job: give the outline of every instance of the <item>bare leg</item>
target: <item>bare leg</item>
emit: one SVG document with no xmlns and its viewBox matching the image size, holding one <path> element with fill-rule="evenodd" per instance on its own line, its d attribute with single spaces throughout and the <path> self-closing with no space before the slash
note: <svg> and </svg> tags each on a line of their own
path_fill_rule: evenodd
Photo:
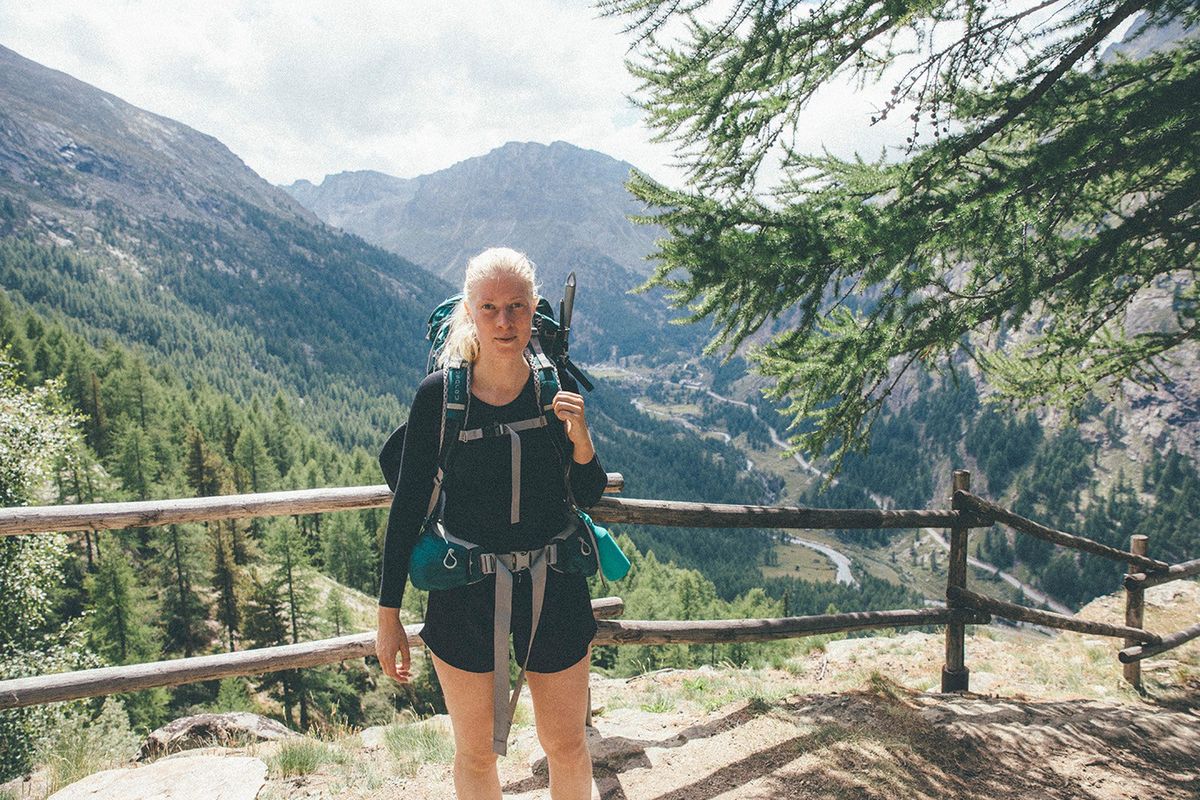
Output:
<svg viewBox="0 0 1200 800">
<path fill-rule="evenodd" d="M 551 800 L 589 800 L 592 796 L 592 761 L 586 745 L 585 724 L 587 710 L 590 650 L 579 662 L 564 670 L 552 673 L 526 672 L 533 703 L 538 737 L 548 757 Z"/>
<path fill-rule="evenodd" d="M 453 667 L 430 652 L 451 719 L 455 742 L 454 767 L 453 771 L 456 797 L 460 800 L 500 800 L 501 794 L 495 753 L 492 748 L 492 672 L 475 673 Z"/>
</svg>

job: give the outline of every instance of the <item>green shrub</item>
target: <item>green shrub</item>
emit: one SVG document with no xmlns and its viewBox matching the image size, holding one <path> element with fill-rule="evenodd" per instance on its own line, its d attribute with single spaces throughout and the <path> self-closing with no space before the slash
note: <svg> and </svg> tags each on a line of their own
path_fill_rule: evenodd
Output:
<svg viewBox="0 0 1200 800">
<path fill-rule="evenodd" d="M 38 755 L 38 760 L 45 764 L 49 771 L 49 790 L 51 794 L 91 774 L 108 769 L 126 766 L 137 755 L 140 745 L 140 738 L 132 731 L 128 717 L 122 702 L 113 696 L 104 700 L 99 714 L 94 720 L 83 714 L 69 715 L 64 722 L 45 743 Z"/>
</svg>

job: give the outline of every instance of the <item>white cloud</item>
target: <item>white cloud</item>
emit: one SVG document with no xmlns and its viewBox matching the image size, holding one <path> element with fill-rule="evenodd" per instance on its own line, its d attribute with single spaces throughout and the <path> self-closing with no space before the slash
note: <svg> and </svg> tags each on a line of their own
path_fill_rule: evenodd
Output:
<svg viewBox="0 0 1200 800">
<path fill-rule="evenodd" d="M 371 0 L 340 4 L 311 0 L 187 3 L 39 1 L 0 0 L 1 43 L 36 61 L 64 71 L 138 105 L 216 136 L 266 179 L 281 183 L 351 169 L 374 169 L 405 177 L 440 169 L 513 140 L 549 142 L 560 139 L 621 158 L 672 184 L 679 181 L 669 145 L 653 144 L 639 114 L 625 99 L 637 86 L 623 66 L 628 42 L 618 20 L 600 18 L 584 3 L 523 0 L 484 3 Z M 860 140 L 874 153 L 876 136 L 861 137 L 870 102 L 847 103 L 840 97 L 817 105 L 811 115 L 813 141 Z"/>
</svg>

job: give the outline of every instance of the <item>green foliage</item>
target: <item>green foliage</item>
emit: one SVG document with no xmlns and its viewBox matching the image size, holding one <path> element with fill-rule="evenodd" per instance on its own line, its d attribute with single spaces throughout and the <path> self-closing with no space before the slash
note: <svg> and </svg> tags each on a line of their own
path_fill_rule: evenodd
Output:
<svg viewBox="0 0 1200 800">
<path fill-rule="evenodd" d="M 49 792 L 53 793 L 92 773 L 125 766 L 137 755 L 141 740 L 132 730 L 122 702 L 114 697 L 105 698 L 96 717 L 83 713 L 72 713 L 58 726 L 39 754 L 39 761 L 49 767 Z"/>
<path fill-rule="evenodd" d="M 769 579 L 765 582 L 764 590 L 771 598 L 780 598 L 785 602 L 787 616 L 802 616 L 818 614 L 910 608 L 921 608 L 924 604 L 924 597 L 910 589 L 887 582 L 864 572 L 860 575 L 856 574 L 858 586 L 829 582 L 813 582 L 787 577 Z"/>
<path fill-rule="evenodd" d="M 346 755 L 337 749 L 316 739 L 306 737 L 302 738 L 284 740 L 277 752 L 268 759 L 268 765 L 271 776 L 279 778 L 309 775 L 315 772 L 326 763 L 345 763 Z"/>
<path fill-rule="evenodd" d="M 1088 393 L 1126 379 L 1157 383 L 1161 361 L 1173 348 L 1200 336 L 1194 282 L 1197 267 L 1200 129 L 1200 39 L 1192 37 L 1137 61 L 1096 62 L 1099 43 L 1142 10 L 1149 14 L 1148 30 L 1172 21 L 1200 23 L 1195 3 L 1048 0 L 1036 14 L 1008 3 L 953 0 L 907 5 L 849 0 L 813 5 L 739 0 L 720 13 L 701 0 L 605 0 L 603 10 L 626 17 L 637 37 L 631 70 L 642 83 L 636 97 L 661 139 L 679 143 L 691 186 L 675 191 L 636 173 L 629 188 L 652 209 L 643 219 L 666 228 L 658 253 L 662 264 L 648 285 L 665 287 L 692 321 L 710 318 L 718 331 L 707 350 L 733 349 L 770 320 L 786 316 L 786 330 L 752 352 L 760 372 L 776 380 L 773 394 L 802 427 L 792 442 L 812 454 L 833 453 L 835 463 L 869 441 L 870 428 L 909 369 L 952 370 L 962 357 L 973 360 L 993 385 L 1017 400 L 1078 406 Z M 886 73 L 896 84 L 880 116 L 911 113 L 912 132 L 902 153 L 872 161 L 800 153 L 791 146 L 809 99 L 835 79 L 877 83 Z M 1129 304 L 1144 288 L 1176 285 L 1173 319 L 1163 330 L 1126 329 Z M 763 188 L 761 176 L 778 174 L 780 179 Z"/>
<path fill-rule="evenodd" d="M 216 700 L 211 704 L 210 709 L 213 713 L 236 712 L 258 712 L 259 708 L 251 694 L 251 690 L 246 678 L 240 677 L 228 677 L 220 680 L 219 687 Z"/>
<path fill-rule="evenodd" d="M 665 498 L 720 503 L 762 503 L 770 499 L 762 484 L 744 469 L 745 457 L 736 449 L 713 439 L 703 439 L 690 432 L 681 432 L 679 426 L 640 413 L 625 396 L 601 384 L 588 398 L 600 458 L 606 468 L 621 471 L 629 478 L 623 496 L 637 498 Z M 682 567 L 703 568 L 706 577 L 716 585 L 719 595 L 728 601 L 757 585 L 758 567 L 771 540 L 765 532 L 751 529 L 682 529 L 669 527 L 628 525 L 623 527 L 643 553 L 653 550 L 662 561 L 673 562 Z"/>
<path fill-rule="evenodd" d="M 149 603 L 145 587 L 139 584 L 119 538 L 112 537 L 103 552 L 103 556 L 95 573 L 88 576 L 85 587 L 90 596 L 91 648 L 111 663 L 119 665 L 154 660 L 160 651 L 155 628 L 149 621 L 159 619 L 158 611 Z"/>
<path fill-rule="evenodd" d="M 79 625 L 64 624 L 57 618 L 55 602 L 67 552 L 65 536 L 48 534 L 0 537 L 0 676 L 7 678 L 23 677 L 95 663 L 86 654 Z M 56 465 L 71 454 L 77 419 L 67 411 L 54 383 L 30 390 L 19 384 L 20 376 L 0 350 L 0 504 L 7 507 L 25 505 L 36 499 Z M 29 771 L 35 749 L 62 719 L 65 709 L 45 706 L 0 711 L 0 781 Z"/>
<path fill-rule="evenodd" d="M 618 543 L 631 561 L 630 573 L 620 582 L 619 593 L 625 603 L 625 616 L 632 619 L 732 619 L 781 616 L 781 604 L 767 596 L 761 588 L 754 588 L 728 602 L 720 598 L 712 581 L 696 570 L 683 568 L 659 560 L 653 551 L 639 552 L 630 537 L 623 532 L 616 535 Z M 765 663 L 775 656 L 789 652 L 792 645 L 785 641 L 765 643 L 736 643 L 716 645 L 628 645 L 620 647 L 602 646 L 595 649 L 592 663 L 618 675 L 632 675 L 666 666 L 683 668 L 728 662 L 741 666 Z"/>
<path fill-rule="evenodd" d="M 966 448 L 976 459 L 986 477 L 987 489 L 991 496 L 999 497 L 1007 491 L 1015 474 L 1026 465 L 1042 439 L 1042 428 L 1033 414 L 1027 414 L 1020 418 L 1001 413 L 993 407 L 985 409 L 972 426 L 965 439 Z"/>
</svg>

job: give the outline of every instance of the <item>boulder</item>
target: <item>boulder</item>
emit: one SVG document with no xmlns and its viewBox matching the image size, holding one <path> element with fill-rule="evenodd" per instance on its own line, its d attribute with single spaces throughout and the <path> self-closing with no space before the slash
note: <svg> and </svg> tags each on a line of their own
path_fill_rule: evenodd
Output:
<svg viewBox="0 0 1200 800">
<path fill-rule="evenodd" d="M 191 755 L 187 757 L 165 759 L 147 765 L 96 772 L 53 794 L 48 800 L 129 800 L 136 798 L 159 800 L 255 800 L 266 781 L 268 767 L 261 759 L 244 756 Z"/>
<path fill-rule="evenodd" d="M 277 721 L 250 712 L 228 712 L 224 713 L 208 713 L 179 718 L 161 727 L 150 734 L 142 745 L 138 759 L 143 761 L 173 752 L 214 745 L 241 745 L 253 741 L 268 741 L 301 736 Z"/>
</svg>

